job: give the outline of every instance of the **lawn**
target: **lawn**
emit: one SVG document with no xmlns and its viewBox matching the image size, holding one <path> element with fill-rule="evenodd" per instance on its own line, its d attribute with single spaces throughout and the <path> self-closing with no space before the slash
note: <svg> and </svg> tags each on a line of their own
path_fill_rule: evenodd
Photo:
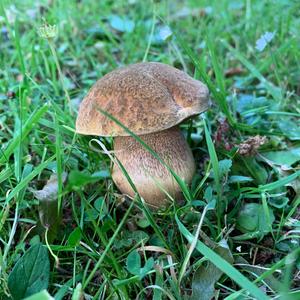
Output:
<svg viewBox="0 0 300 300">
<path fill-rule="evenodd" d="M 0 294 L 0 299 L 73 299 L 185 299 L 194 300 L 221 299 L 300 299 L 300 37 L 300 2 L 295 0 L 261 1 L 241 0 L 225 1 L 168 1 L 132 0 L 128 1 L 62 0 L 35 1 L 31 0 L 0 0 Z M 75 123 L 80 103 L 95 82 L 113 69 L 142 61 L 164 63 L 182 70 L 207 85 L 210 92 L 210 105 L 207 111 L 181 124 L 180 128 L 192 150 L 196 163 L 196 172 L 189 187 L 177 177 L 182 189 L 182 199 L 158 210 L 150 209 L 137 193 L 132 200 L 118 190 L 111 178 L 113 138 L 75 134 Z M 157 154 L 144 145 L 153 156 Z"/>
</svg>

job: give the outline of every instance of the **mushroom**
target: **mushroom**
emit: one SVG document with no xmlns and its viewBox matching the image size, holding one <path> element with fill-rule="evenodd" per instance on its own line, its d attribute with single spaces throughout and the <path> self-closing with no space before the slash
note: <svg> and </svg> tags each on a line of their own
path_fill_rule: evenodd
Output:
<svg viewBox="0 0 300 300">
<path fill-rule="evenodd" d="M 82 102 L 80 106 L 76 124 L 76 132 L 80 134 L 114 137 L 114 150 L 116 158 L 121 162 L 131 179 L 140 195 L 149 206 L 156 207 L 166 206 L 168 200 L 167 193 L 175 200 L 180 200 L 181 194 L 180 187 L 168 169 L 123 128 L 110 118 L 101 113 L 100 109 L 113 116 L 132 132 L 137 135 L 158 154 L 161 159 L 180 177 L 188 184 L 191 183 L 195 170 L 195 162 L 190 148 L 179 128 L 178 124 L 190 117 L 201 113 L 208 108 L 208 88 L 202 83 L 194 79 L 182 71 L 165 64 L 153 62 L 145 62 L 131 65 L 117 69 L 107 74 L 96 82 Z M 114 164 L 112 172 L 112 179 L 121 192 L 133 197 L 135 193 L 118 165 Z"/>
</svg>

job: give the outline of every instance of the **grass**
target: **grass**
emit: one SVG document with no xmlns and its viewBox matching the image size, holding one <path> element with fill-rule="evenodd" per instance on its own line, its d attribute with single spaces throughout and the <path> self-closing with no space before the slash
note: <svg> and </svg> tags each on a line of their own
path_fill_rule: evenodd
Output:
<svg viewBox="0 0 300 300">
<path fill-rule="evenodd" d="M 13 268 L 30 246 L 41 242 L 49 248 L 50 270 L 43 273 L 49 282 L 44 286 L 55 299 L 80 299 L 81 294 L 87 299 L 201 299 L 210 299 L 212 295 L 219 299 L 299 299 L 299 250 L 300 156 L 287 165 L 292 150 L 300 147 L 299 118 L 300 114 L 299 79 L 300 72 L 299 19 L 300 4 L 296 1 L 201 1 L 163 1 L 159 3 L 148 1 L 16 1 L 3 0 L 0 4 L 0 240 L 0 299 L 10 299 L 13 290 L 30 281 L 12 282 Z M 111 162 L 106 150 L 112 150 L 112 139 L 102 138 L 97 152 L 88 145 L 91 137 L 75 135 L 74 127 L 78 104 L 96 80 L 117 67 L 145 60 L 163 62 L 184 70 L 207 85 L 210 91 L 212 103 L 210 110 L 182 126 L 197 162 L 197 171 L 190 188 L 174 174 L 182 189 L 185 201 L 181 207 L 175 204 L 163 211 L 150 211 L 138 196 L 131 202 L 117 191 L 110 177 Z M 39 194 L 52 174 L 56 174 L 57 184 L 52 195 Z M 261 52 L 256 49 L 256 43 L 265 32 L 275 32 L 274 37 Z M 253 152 L 248 138 L 256 135 L 265 136 L 267 141 Z M 249 156 L 243 156 L 238 149 L 245 144 L 250 147 Z M 137 137 L 132 134 L 153 156 L 157 155 Z M 46 28 L 40 29 L 45 22 L 58 28 Z M 167 25 L 172 33 L 164 39 L 163 32 L 168 32 Z"/>
</svg>

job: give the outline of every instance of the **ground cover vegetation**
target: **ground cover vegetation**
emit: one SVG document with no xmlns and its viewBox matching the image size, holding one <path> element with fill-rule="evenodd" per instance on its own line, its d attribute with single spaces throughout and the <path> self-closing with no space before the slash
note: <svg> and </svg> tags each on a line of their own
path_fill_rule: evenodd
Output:
<svg viewBox="0 0 300 300">
<path fill-rule="evenodd" d="M 269 1 L 136 1 L 37 1 L 1 0 L 0 5 L 0 292 L 0 299 L 22 299 L 29 296 L 36 299 L 175 299 L 300 299 L 299 272 L 300 132 L 300 50 L 299 46 L 300 16 L 300 2 L 291 0 Z M 132 201 L 120 193 L 111 180 L 112 139 L 76 135 L 74 128 L 79 103 L 96 80 L 115 68 L 142 61 L 163 62 L 183 70 L 209 87 L 211 103 L 207 112 L 180 125 L 196 159 L 197 169 L 191 186 L 187 187 L 177 178 L 183 191 L 182 203 L 169 205 L 167 209 L 159 211 L 150 210 L 137 195 Z"/>
</svg>

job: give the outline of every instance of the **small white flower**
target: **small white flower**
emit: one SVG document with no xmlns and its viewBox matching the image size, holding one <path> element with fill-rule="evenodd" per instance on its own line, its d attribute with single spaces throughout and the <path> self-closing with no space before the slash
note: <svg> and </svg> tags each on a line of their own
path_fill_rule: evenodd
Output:
<svg viewBox="0 0 300 300">
<path fill-rule="evenodd" d="M 47 39 L 51 39 L 55 38 L 58 32 L 56 25 L 50 25 L 45 23 L 45 24 L 39 27 L 38 29 L 38 33 L 40 37 Z"/>
<path fill-rule="evenodd" d="M 256 42 L 256 49 L 261 52 L 264 50 L 267 45 L 271 42 L 275 35 L 275 32 L 265 32 Z"/>
</svg>

